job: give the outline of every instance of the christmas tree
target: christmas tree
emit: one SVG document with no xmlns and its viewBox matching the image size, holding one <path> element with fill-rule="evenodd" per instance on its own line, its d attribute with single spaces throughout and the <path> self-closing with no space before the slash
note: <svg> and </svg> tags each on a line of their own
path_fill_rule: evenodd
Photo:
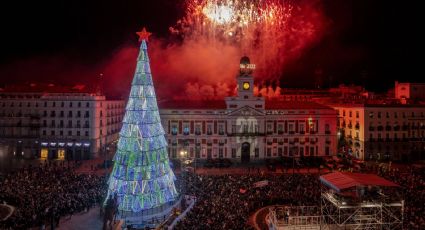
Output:
<svg viewBox="0 0 425 230">
<path fill-rule="evenodd" d="M 133 80 L 124 118 L 114 159 L 114 166 L 108 184 L 108 194 L 106 203 L 109 199 L 115 199 L 119 211 L 123 212 L 136 214 L 143 211 L 153 209 L 172 201 L 176 200 L 178 196 L 174 183 L 175 179 L 175 175 L 170 167 L 167 150 L 167 144 L 161 123 L 151 74 L 146 42 L 150 34 L 144 29 L 137 33 L 141 42 L 139 54 L 137 60 L 137 65 Z"/>
</svg>

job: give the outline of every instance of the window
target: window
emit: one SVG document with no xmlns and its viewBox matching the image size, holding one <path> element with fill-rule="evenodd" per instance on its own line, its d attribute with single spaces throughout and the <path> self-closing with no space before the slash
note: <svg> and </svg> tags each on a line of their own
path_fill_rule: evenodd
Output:
<svg viewBox="0 0 425 230">
<path fill-rule="evenodd" d="M 258 158 L 259 156 L 259 148 L 256 148 L 254 149 L 255 153 L 255 158 Z"/>
<path fill-rule="evenodd" d="M 88 118 L 89 116 L 89 111 L 86 111 L 85 114 L 85 118 Z"/>
<path fill-rule="evenodd" d="M 68 113 L 68 117 L 72 117 L 72 111 L 69 111 Z"/>
<path fill-rule="evenodd" d="M 61 107 L 64 107 L 64 102 L 61 102 Z"/>
<path fill-rule="evenodd" d="M 347 115 L 346 114 L 344 109 L 343 112 L 343 116 Z"/>
<path fill-rule="evenodd" d="M 201 125 L 200 124 L 196 124 L 195 127 L 195 133 L 196 135 L 200 135 L 201 133 Z"/>
<path fill-rule="evenodd" d="M 171 131 L 172 135 L 177 135 L 177 124 L 172 124 Z"/>
<path fill-rule="evenodd" d="M 288 126 L 289 132 L 294 132 L 294 124 L 289 124 Z"/>
<path fill-rule="evenodd" d="M 219 124 L 218 128 L 219 130 L 219 134 L 222 135 L 224 134 L 224 125 L 223 124 Z"/>
<path fill-rule="evenodd" d="M 299 129 L 300 133 L 304 133 L 305 131 L 305 125 L 303 124 L 299 124 Z"/>
<path fill-rule="evenodd" d="M 68 136 L 72 136 L 72 131 L 70 129 L 68 132 Z"/>
<path fill-rule="evenodd" d="M 330 150 L 329 146 L 326 146 L 325 149 L 325 153 L 328 157 L 330 154 Z"/>
<path fill-rule="evenodd" d="M 359 111 L 356 111 L 356 118 L 359 118 Z"/>
<path fill-rule="evenodd" d="M 219 148 L 219 158 L 223 158 L 223 148 Z"/>
<path fill-rule="evenodd" d="M 73 103 L 71 101 L 69 104 L 69 107 L 73 107 Z"/>
<path fill-rule="evenodd" d="M 51 130 L 51 136 L 55 136 L 55 131 L 53 130 Z"/>
<path fill-rule="evenodd" d="M 278 124 L 277 130 L 278 128 L 278 133 L 281 134 L 283 133 L 283 124 Z"/>
<path fill-rule="evenodd" d="M 184 135 L 189 135 L 190 130 L 189 126 L 190 125 L 186 123 L 185 125 L 184 123 L 183 132 Z"/>
<path fill-rule="evenodd" d="M 267 157 L 271 157 L 271 153 L 272 149 L 271 148 L 267 148 Z"/>
<path fill-rule="evenodd" d="M 273 128 L 271 123 L 267 123 L 267 133 L 272 133 L 273 132 Z"/>
<path fill-rule="evenodd" d="M 81 111 L 77 111 L 77 117 L 81 117 Z"/>
<path fill-rule="evenodd" d="M 381 112 L 378 112 L 378 113 L 377 117 L 380 118 L 381 118 Z"/>
<path fill-rule="evenodd" d="M 369 115 L 370 118 L 373 118 L 374 116 L 374 112 L 370 112 Z"/>
<path fill-rule="evenodd" d="M 80 131 L 77 131 L 77 136 L 80 136 Z"/>
<path fill-rule="evenodd" d="M 207 126 L 207 134 L 210 135 L 212 134 L 212 126 L 213 125 L 209 124 Z"/>
<path fill-rule="evenodd" d="M 85 131 L 85 136 L 88 137 L 89 136 L 89 132 L 87 131 Z"/>
<path fill-rule="evenodd" d="M 349 117 L 352 117 L 352 111 L 349 111 Z"/>
<path fill-rule="evenodd" d="M 389 112 L 386 112 L 386 118 L 387 118 L 391 117 L 389 116 Z"/>
<path fill-rule="evenodd" d="M 325 131 L 327 134 L 330 133 L 330 125 L 329 124 L 325 124 Z"/>
<path fill-rule="evenodd" d="M 89 102 L 87 102 L 86 105 L 87 109 L 89 106 Z"/>
<path fill-rule="evenodd" d="M 232 158 L 236 158 L 236 149 L 234 148 L 232 148 L 231 151 Z"/>
<path fill-rule="evenodd" d="M 196 158 L 200 158 L 200 154 L 201 150 L 198 146 L 196 149 L 195 147 L 195 154 Z"/>
<path fill-rule="evenodd" d="M 60 130 L 60 136 L 63 136 L 63 130 Z"/>
<path fill-rule="evenodd" d="M 78 102 L 78 107 L 81 107 L 81 102 Z"/>
<path fill-rule="evenodd" d="M 52 105 L 52 107 L 55 107 L 56 106 L 56 102 L 53 102 Z"/>
<path fill-rule="evenodd" d="M 398 118 L 398 116 L 397 112 L 394 112 L 394 118 Z"/>
<path fill-rule="evenodd" d="M 43 130 L 42 133 L 45 137 L 46 135 L 46 130 Z"/>
</svg>

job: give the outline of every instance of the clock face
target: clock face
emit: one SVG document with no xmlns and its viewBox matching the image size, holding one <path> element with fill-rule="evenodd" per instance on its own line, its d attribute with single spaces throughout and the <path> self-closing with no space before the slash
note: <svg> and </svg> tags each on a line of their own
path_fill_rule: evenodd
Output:
<svg viewBox="0 0 425 230">
<path fill-rule="evenodd" d="M 246 82 L 244 82 L 243 85 L 243 89 L 245 90 L 249 90 L 250 88 L 250 83 Z"/>
</svg>

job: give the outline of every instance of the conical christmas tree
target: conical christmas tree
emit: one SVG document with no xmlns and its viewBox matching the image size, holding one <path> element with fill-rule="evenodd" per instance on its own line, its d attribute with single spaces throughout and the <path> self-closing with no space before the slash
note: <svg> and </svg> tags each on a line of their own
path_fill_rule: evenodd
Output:
<svg viewBox="0 0 425 230">
<path fill-rule="evenodd" d="M 135 74 L 132 82 L 131 89 L 121 130 L 119 135 L 119 139 L 116 153 L 114 157 L 114 166 L 108 184 L 108 199 L 114 198 L 119 211 L 127 213 L 136 213 L 155 208 L 177 199 L 178 195 L 174 184 L 175 176 L 170 166 L 167 151 L 167 144 L 160 118 L 151 73 L 146 41 L 150 34 L 144 28 L 143 31 L 138 33 L 141 43 Z"/>
</svg>

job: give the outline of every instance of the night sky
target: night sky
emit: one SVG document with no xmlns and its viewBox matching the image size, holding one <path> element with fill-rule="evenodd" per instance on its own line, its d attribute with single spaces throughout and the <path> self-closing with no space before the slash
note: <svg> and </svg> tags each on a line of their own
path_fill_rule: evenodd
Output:
<svg viewBox="0 0 425 230">
<path fill-rule="evenodd" d="M 184 15 L 182 0 L 129 1 L 95 0 L 57 0 L 55 1 L 16 1 L 0 7 L 1 42 L 0 63 L 0 86 L 8 83 L 52 82 L 70 84 L 78 82 L 91 82 L 101 70 L 92 71 L 102 63 L 107 63 L 122 46 L 137 46 L 137 38 L 135 34 L 142 26 L 146 26 L 157 37 L 167 39 L 168 28 Z M 406 81 L 423 81 L 422 58 L 424 51 L 423 23 L 425 15 L 418 2 L 409 2 L 374 0 L 322 0 L 323 10 L 328 19 L 328 27 L 322 39 L 303 53 L 298 59 L 291 62 L 282 74 L 282 85 L 291 87 L 311 87 L 315 70 L 321 69 L 325 85 L 336 85 L 340 83 L 364 83 L 369 90 L 384 91 L 393 84 L 393 80 Z M 75 72 L 76 77 L 62 77 L 67 70 Z M 311 80 L 299 82 L 300 77 Z M 78 71 L 91 73 L 78 75 Z"/>
</svg>

